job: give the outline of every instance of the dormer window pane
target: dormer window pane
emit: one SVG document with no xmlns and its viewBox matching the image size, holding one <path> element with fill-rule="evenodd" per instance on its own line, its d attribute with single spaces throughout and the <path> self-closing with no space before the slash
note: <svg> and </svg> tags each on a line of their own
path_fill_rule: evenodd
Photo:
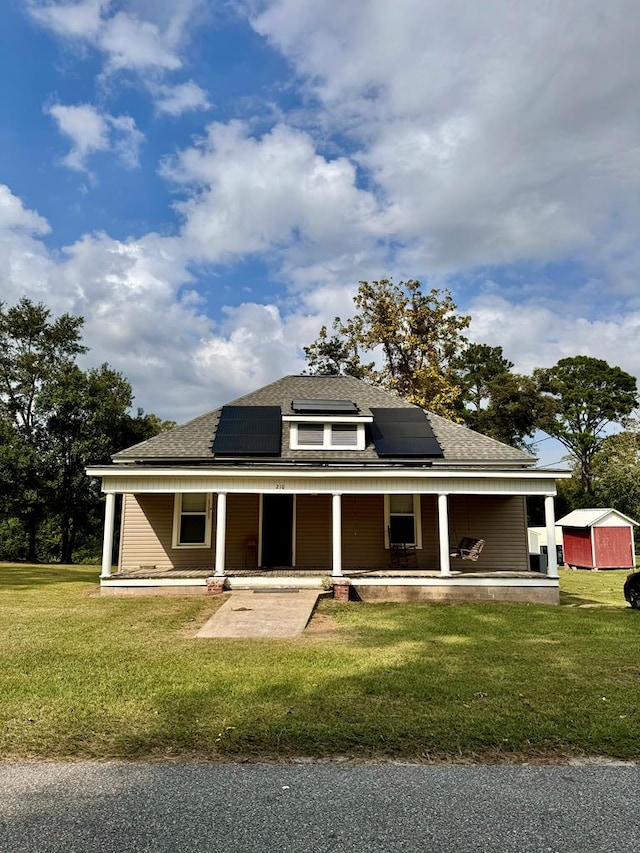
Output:
<svg viewBox="0 0 640 853">
<path fill-rule="evenodd" d="M 324 424 L 298 424 L 298 443 L 301 445 L 317 447 L 322 447 L 324 442 Z"/>
<path fill-rule="evenodd" d="M 352 447 L 357 448 L 358 444 L 358 433 L 356 424 L 332 424 L 332 435 L 331 442 L 334 447 Z"/>
</svg>

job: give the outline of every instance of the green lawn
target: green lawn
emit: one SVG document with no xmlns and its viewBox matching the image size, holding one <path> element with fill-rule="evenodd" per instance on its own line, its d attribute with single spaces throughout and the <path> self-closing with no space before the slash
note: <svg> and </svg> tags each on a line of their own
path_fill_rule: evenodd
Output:
<svg viewBox="0 0 640 853">
<path fill-rule="evenodd" d="M 0 757 L 266 758 L 298 756 L 344 756 L 416 759 L 546 760 L 574 755 L 601 755 L 640 760 L 640 612 L 630 610 L 621 595 L 625 572 L 563 573 L 561 607 L 508 604 L 341 604 L 323 600 L 304 637 L 294 641 L 195 640 L 192 634 L 220 604 L 220 598 L 101 598 L 97 593 L 97 567 L 4 566 L 0 567 Z"/>
</svg>

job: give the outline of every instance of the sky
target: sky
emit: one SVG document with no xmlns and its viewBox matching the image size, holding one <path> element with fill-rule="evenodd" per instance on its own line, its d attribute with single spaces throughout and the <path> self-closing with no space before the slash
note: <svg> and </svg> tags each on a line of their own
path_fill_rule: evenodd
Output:
<svg viewBox="0 0 640 853">
<path fill-rule="evenodd" d="M 45 303 L 55 315 L 65 312 L 84 316 L 85 367 L 107 362 L 129 378 L 139 407 L 179 423 L 304 366 L 303 349 L 335 315 L 350 316 L 359 279 L 419 279 L 425 287 L 449 288 L 460 311 L 471 316 L 470 339 L 502 348 L 521 373 L 578 354 L 592 355 L 640 376 L 640 4 L 632 0 L 308 0 L 4 0 L 0 44 L 0 300 L 12 305 L 23 296 Z"/>
</svg>

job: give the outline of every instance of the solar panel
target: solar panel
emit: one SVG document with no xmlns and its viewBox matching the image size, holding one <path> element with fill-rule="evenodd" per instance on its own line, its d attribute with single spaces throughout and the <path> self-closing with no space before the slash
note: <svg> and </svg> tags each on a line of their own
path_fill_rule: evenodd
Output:
<svg viewBox="0 0 640 853">
<path fill-rule="evenodd" d="M 374 420 L 372 426 L 372 436 L 377 454 L 381 457 L 443 457 L 444 454 L 423 411 L 416 407 L 412 408 L 371 408 Z"/>
<path fill-rule="evenodd" d="M 280 406 L 223 406 L 212 447 L 215 456 L 279 456 L 281 451 L 281 440 L 282 424 Z"/>
<path fill-rule="evenodd" d="M 351 401 L 345 400 L 309 399 L 299 399 L 291 401 L 292 410 L 297 413 L 327 413 L 357 414 L 359 410 L 355 403 Z"/>
</svg>

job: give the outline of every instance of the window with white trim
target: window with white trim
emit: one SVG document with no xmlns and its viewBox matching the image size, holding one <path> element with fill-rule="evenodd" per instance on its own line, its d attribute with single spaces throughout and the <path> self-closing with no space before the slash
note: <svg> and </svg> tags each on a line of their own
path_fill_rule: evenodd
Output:
<svg viewBox="0 0 640 853">
<path fill-rule="evenodd" d="M 384 505 L 385 509 L 385 548 L 389 548 L 391 544 L 397 545 L 401 544 L 413 546 L 422 549 L 422 531 L 420 507 L 420 495 L 399 494 L 397 495 L 385 495 Z"/>
<path fill-rule="evenodd" d="M 346 450 L 365 450 L 365 432 L 364 423 L 342 423 L 330 422 L 326 423 L 316 422 L 295 423 L 291 423 L 290 444 L 291 449 L 323 449 Z"/>
<path fill-rule="evenodd" d="M 174 510 L 173 539 L 173 547 L 206 548 L 211 546 L 211 495 L 206 493 L 180 493 L 175 495 Z"/>
<path fill-rule="evenodd" d="M 324 425 L 320 423 L 305 423 L 297 425 L 297 442 L 299 446 L 310 447 L 324 447 Z"/>
<path fill-rule="evenodd" d="M 353 449 L 357 449 L 358 445 L 358 424 L 343 424 L 337 423 L 331 425 L 331 447 L 341 447 Z"/>
</svg>

